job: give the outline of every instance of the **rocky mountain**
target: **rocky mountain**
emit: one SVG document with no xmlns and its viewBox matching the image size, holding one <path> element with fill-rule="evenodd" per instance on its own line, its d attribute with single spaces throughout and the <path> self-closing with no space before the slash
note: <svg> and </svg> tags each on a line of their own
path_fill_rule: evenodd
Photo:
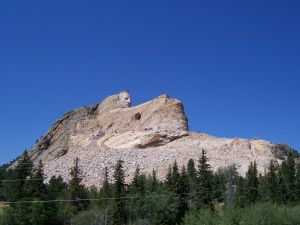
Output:
<svg viewBox="0 0 300 225">
<path fill-rule="evenodd" d="M 28 153 L 34 163 L 42 160 L 44 167 L 44 172 L 48 180 L 53 176 L 61 175 L 66 182 L 70 179 L 69 171 L 73 164 L 73 159 L 79 157 L 79 165 L 84 174 L 83 181 L 86 186 L 101 186 L 102 176 L 105 165 L 109 168 L 111 177 L 115 163 L 119 159 L 123 159 L 127 182 L 131 179 L 138 164 L 143 172 L 151 173 L 153 169 L 157 170 L 159 179 L 164 178 L 169 165 L 176 160 L 179 166 L 186 165 L 190 157 L 197 162 L 202 150 L 206 151 L 210 164 L 214 170 L 220 167 L 225 167 L 235 163 L 239 172 L 244 175 L 250 162 L 256 160 L 259 171 L 263 173 L 271 160 L 280 162 L 283 158 L 286 147 L 280 144 L 276 144 L 255 138 L 251 140 L 237 138 L 233 139 L 216 137 L 203 133 L 189 132 L 188 120 L 184 112 L 184 106 L 179 100 L 170 98 L 165 94 L 150 101 L 131 108 L 131 99 L 128 91 L 123 91 L 118 94 L 106 98 L 102 103 L 76 109 L 65 114 L 53 124 L 47 132 Z"/>
</svg>

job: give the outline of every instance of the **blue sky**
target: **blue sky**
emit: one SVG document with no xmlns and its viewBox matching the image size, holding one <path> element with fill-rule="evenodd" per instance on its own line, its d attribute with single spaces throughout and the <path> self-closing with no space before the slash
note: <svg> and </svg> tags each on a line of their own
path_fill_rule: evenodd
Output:
<svg viewBox="0 0 300 225">
<path fill-rule="evenodd" d="M 140 1 L 32 1 L 2 1 L 0 8 L 0 97 L 1 104 L 0 127 L 0 164 L 8 162 L 22 154 L 24 149 L 28 149 L 51 127 L 52 123 L 66 112 L 75 108 L 100 102 L 106 97 L 126 88 L 130 90 L 134 106 L 166 93 L 172 98 L 177 98 L 184 104 L 191 131 L 201 131 L 215 136 L 232 138 L 238 137 L 251 139 L 255 137 L 277 143 L 286 143 L 295 149 L 300 150 L 300 108 L 299 104 L 300 88 L 300 1 L 184 1 L 180 0 Z"/>
</svg>

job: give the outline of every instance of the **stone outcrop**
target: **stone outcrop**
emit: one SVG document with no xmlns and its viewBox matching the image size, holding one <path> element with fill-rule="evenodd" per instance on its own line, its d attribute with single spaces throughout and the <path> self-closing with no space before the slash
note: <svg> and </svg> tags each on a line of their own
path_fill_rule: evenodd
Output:
<svg viewBox="0 0 300 225">
<path fill-rule="evenodd" d="M 49 130 L 33 148 L 29 151 L 29 155 L 35 163 L 42 160 L 47 178 L 60 175 L 67 181 L 69 180 L 69 172 L 75 158 L 79 157 L 79 164 L 83 172 L 85 185 L 89 186 L 94 185 L 100 187 L 104 168 L 108 166 L 111 177 L 116 160 L 124 159 L 124 165 L 127 181 L 130 180 L 135 169 L 138 164 L 143 172 L 150 173 L 153 169 L 157 170 L 159 179 L 163 179 L 169 165 L 176 160 L 179 165 L 186 165 L 190 157 L 197 162 L 202 150 L 206 151 L 210 163 L 214 171 L 218 168 L 236 164 L 239 172 L 244 175 L 251 161 L 256 160 L 259 171 L 264 173 L 271 159 L 280 162 L 284 157 L 285 146 L 258 139 L 249 140 L 237 138 L 233 139 L 215 137 L 204 133 L 190 132 L 188 126 L 188 120 L 184 112 L 183 104 L 178 100 L 170 98 L 166 95 L 162 95 L 150 101 L 134 107 L 130 107 L 131 99 L 127 96 L 125 103 L 121 104 L 119 95 L 114 95 L 106 98 L 102 103 L 76 109 L 67 113 L 55 122 Z"/>
<path fill-rule="evenodd" d="M 100 146 L 105 147 L 105 142 L 111 142 L 110 138 L 116 139 L 117 134 L 124 134 L 123 141 L 126 141 L 126 132 L 132 132 L 147 131 L 151 133 L 150 131 L 188 131 L 188 122 L 184 112 L 184 108 L 181 102 L 175 99 L 171 99 L 166 95 L 162 95 L 155 99 L 138 106 L 130 108 L 125 108 L 119 105 L 118 95 L 114 95 L 107 98 L 100 104 L 95 104 L 89 107 L 84 107 L 73 110 L 67 113 L 57 120 L 50 129 L 30 151 L 29 154 L 32 160 L 38 160 L 47 161 L 55 159 L 64 155 L 69 151 L 85 146 L 94 141 L 103 140 L 99 142 Z M 154 140 L 140 140 L 140 147 L 153 145 L 177 139 L 174 135 L 170 134 L 165 138 L 160 138 L 151 137 Z M 150 137 L 150 133 L 147 137 Z"/>
</svg>

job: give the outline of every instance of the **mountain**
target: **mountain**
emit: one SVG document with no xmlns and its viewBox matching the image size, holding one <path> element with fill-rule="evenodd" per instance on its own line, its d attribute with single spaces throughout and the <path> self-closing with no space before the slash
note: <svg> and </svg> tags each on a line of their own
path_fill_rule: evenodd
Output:
<svg viewBox="0 0 300 225">
<path fill-rule="evenodd" d="M 79 165 L 83 173 L 83 183 L 87 186 L 101 186 L 102 177 L 105 165 L 109 168 L 111 178 L 115 162 L 119 159 L 123 159 L 127 182 L 131 179 L 138 164 L 143 172 L 150 173 L 155 169 L 160 179 L 164 178 L 169 165 L 176 160 L 179 166 L 186 165 L 190 157 L 197 162 L 202 150 L 206 151 L 210 164 L 214 170 L 220 167 L 224 167 L 235 164 L 242 175 L 247 171 L 249 163 L 255 160 L 261 173 L 265 173 L 270 160 L 280 163 L 289 147 L 281 144 L 276 144 L 256 138 L 249 140 L 238 138 L 233 139 L 216 137 L 203 133 L 189 132 L 188 120 L 184 112 L 184 106 L 179 100 L 170 98 L 165 94 L 150 101 L 131 108 L 131 99 L 128 91 L 123 91 L 118 94 L 106 98 L 101 103 L 75 109 L 65 114 L 59 118 L 29 152 L 30 159 L 36 164 L 41 160 L 44 166 L 44 172 L 48 180 L 53 176 L 61 175 L 66 182 L 70 179 L 69 173 L 75 158 L 79 157 Z"/>
</svg>

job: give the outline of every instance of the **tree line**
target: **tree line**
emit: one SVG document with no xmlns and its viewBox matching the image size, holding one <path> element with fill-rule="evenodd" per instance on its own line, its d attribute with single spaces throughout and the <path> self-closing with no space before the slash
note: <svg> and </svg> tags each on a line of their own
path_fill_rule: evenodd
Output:
<svg viewBox="0 0 300 225">
<path fill-rule="evenodd" d="M 34 169 L 26 149 L 13 170 L 4 170 L 10 165 L 3 165 L 0 177 L 0 198 L 3 206 L 0 215 L 0 224 L 23 225 L 33 224 L 42 225 L 69 225 L 124 224 L 140 225 L 155 224 L 164 224 L 168 225 L 177 224 L 218 224 L 222 225 L 243 224 L 299 224 L 300 218 L 300 165 L 299 160 L 292 151 L 288 152 L 284 161 L 280 165 L 270 161 L 268 169 L 264 174 L 258 174 L 256 161 L 251 162 L 244 177 L 238 174 L 236 166 L 232 165 L 226 168 L 220 168 L 216 172 L 212 171 L 204 149 L 197 161 L 190 159 L 187 164 L 179 167 L 176 161 L 169 166 L 164 181 L 157 180 L 157 171 L 153 169 L 152 174 L 148 175 L 142 173 L 138 164 L 130 183 L 125 182 L 124 162 L 120 159 L 115 164 L 113 175 L 113 182 L 110 182 L 108 168 L 104 168 L 100 189 L 93 187 L 87 188 L 82 183 L 83 176 L 79 166 L 79 159 L 76 158 L 70 172 L 71 180 L 67 183 L 60 177 L 51 177 L 48 184 L 44 182 L 43 166 L 41 162 Z"/>
</svg>

